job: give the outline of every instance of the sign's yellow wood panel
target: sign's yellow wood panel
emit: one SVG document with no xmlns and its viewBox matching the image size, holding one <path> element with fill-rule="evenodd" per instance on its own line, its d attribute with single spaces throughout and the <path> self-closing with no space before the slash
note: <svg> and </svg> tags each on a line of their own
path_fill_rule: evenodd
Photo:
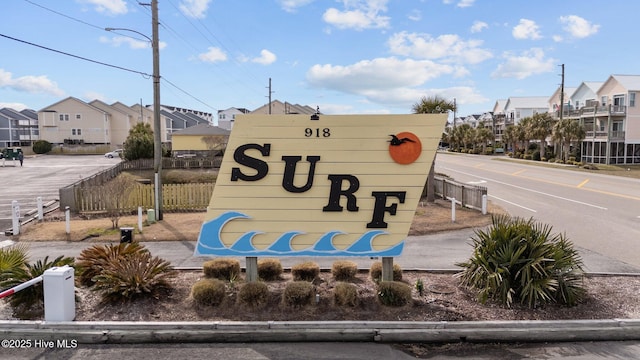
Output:
<svg viewBox="0 0 640 360">
<path fill-rule="evenodd" d="M 319 120 L 311 120 L 308 115 L 241 115 L 236 119 L 196 247 L 195 255 L 239 256 L 397 256 L 401 253 L 447 118 L 446 113 L 412 115 L 319 115 Z"/>
</svg>

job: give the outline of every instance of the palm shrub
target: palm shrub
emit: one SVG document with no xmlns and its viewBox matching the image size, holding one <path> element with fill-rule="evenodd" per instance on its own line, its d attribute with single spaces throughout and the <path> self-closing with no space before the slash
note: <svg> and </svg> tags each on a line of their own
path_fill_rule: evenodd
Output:
<svg viewBox="0 0 640 360">
<path fill-rule="evenodd" d="M 463 285 L 478 290 L 478 299 L 484 304 L 489 298 L 509 307 L 516 301 L 531 308 L 553 302 L 573 306 L 584 298 L 586 292 L 583 286 L 583 275 L 582 260 L 570 241 L 562 234 L 551 234 L 552 226 L 535 222 L 531 219 L 513 218 L 507 215 L 492 216 L 492 225 L 486 230 L 476 230 L 473 239 L 474 253 L 468 261 L 456 264 L 464 269 L 458 275 Z"/>
<path fill-rule="evenodd" d="M 79 283 L 85 286 L 93 286 L 95 282 L 94 277 L 102 273 L 104 269 L 109 267 L 127 257 L 140 253 L 149 251 L 143 245 L 135 243 L 106 244 L 106 245 L 98 244 L 82 250 L 76 261 L 76 266 L 77 272 L 76 277 Z"/>
<path fill-rule="evenodd" d="M 171 285 L 169 279 L 177 274 L 168 261 L 162 259 L 157 257 L 152 257 L 148 251 L 140 251 L 124 257 L 121 257 L 119 261 L 112 262 L 93 278 L 94 284 L 93 289 L 101 293 L 103 302 L 131 301 L 144 296 L 156 296 L 162 291 L 171 289 Z"/>
<path fill-rule="evenodd" d="M 42 282 L 40 282 L 15 293 L 11 296 L 9 301 L 14 310 L 16 317 L 23 319 L 30 319 L 42 316 L 44 312 L 44 288 Z M 74 262 L 74 258 L 70 257 L 59 256 L 52 261 L 47 257 L 32 264 L 25 263 L 23 267 L 17 267 L 5 273 L 6 279 L 1 284 L 3 288 L 10 288 L 35 278 L 43 275 L 46 270 L 55 267 L 67 265 L 72 265 Z"/>
<path fill-rule="evenodd" d="M 27 248 L 24 243 L 20 243 L 13 246 L 5 247 L 0 249 L 0 282 L 6 281 L 17 269 L 23 269 L 26 267 L 27 257 Z"/>
</svg>

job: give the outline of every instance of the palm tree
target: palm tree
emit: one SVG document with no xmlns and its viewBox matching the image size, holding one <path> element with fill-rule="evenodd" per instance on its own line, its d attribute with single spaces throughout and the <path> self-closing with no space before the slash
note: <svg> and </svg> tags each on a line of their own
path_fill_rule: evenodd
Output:
<svg viewBox="0 0 640 360">
<path fill-rule="evenodd" d="M 516 131 L 516 127 L 513 125 L 508 125 L 505 129 L 502 135 L 502 139 L 505 144 L 507 149 L 509 149 L 509 144 L 511 147 L 511 149 L 514 153 L 516 149 L 517 134 Z"/>
<path fill-rule="evenodd" d="M 547 113 L 535 113 L 526 124 L 527 128 L 527 134 L 529 139 L 535 139 L 540 141 L 540 157 L 544 158 L 545 156 L 546 138 L 553 133 L 552 132 L 554 119 Z"/>
<path fill-rule="evenodd" d="M 566 161 L 570 150 L 570 146 L 573 141 L 580 141 L 585 138 L 586 134 L 584 128 L 578 121 L 569 119 L 564 119 L 556 123 L 553 129 L 553 138 L 561 144 L 561 158 Z"/>
<path fill-rule="evenodd" d="M 494 140 L 495 137 L 492 131 L 488 128 L 486 128 L 482 123 L 476 130 L 476 139 L 480 144 L 482 148 L 482 153 L 484 154 L 486 150 L 487 141 L 488 142 Z"/>
<path fill-rule="evenodd" d="M 415 103 L 412 107 L 412 112 L 415 114 L 440 113 L 446 113 L 457 110 L 455 102 L 447 100 L 437 95 L 427 97 L 423 96 L 418 103 Z M 427 202 L 435 202 L 435 193 L 433 184 L 435 171 L 434 167 L 435 159 L 435 155 L 428 175 L 427 182 L 425 185 L 426 188 Z"/>
</svg>

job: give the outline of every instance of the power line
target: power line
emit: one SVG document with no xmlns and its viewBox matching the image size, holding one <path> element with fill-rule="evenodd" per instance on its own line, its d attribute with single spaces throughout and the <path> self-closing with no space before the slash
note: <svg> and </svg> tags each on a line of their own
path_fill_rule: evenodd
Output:
<svg viewBox="0 0 640 360">
<path fill-rule="evenodd" d="M 201 100 L 192 95 L 186 91 L 182 89 L 165 78 L 163 76 L 162 80 L 178 90 L 195 100 L 211 109 L 215 111 L 217 109 L 207 104 Z"/>
<path fill-rule="evenodd" d="M 95 60 L 72 54 L 33 43 L 23 40 L 19 39 L 0 33 L 0 36 L 19 42 L 36 47 L 71 57 L 94 63 L 101 65 L 118 69 L 134 73 L 139 74 L 146 77 L 151 77 L 152 75 L 142 72 L 135 70 L 130 69 L 115 65 L 110 64 Z"/>
<path fill-rule="evenodd" d="M 67 15 L 41 5 L 33 2 L 29 0 L 23 0 L 26 2 L 58 15 L 83 24 L 92 27 L 102 30 L 104 30 L 104 27 L 100 27 L 96 25 L 91 24 L 84 21 Z"/>
</svg>

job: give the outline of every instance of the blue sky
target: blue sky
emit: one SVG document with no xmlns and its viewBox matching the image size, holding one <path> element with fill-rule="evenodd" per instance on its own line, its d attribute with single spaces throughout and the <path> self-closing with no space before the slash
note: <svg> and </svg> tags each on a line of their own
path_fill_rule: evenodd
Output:
<svg viewBox="0 0 640 360">
<path fill-rule="evenodd" d="M 639 74 L 640 48 L 634 40 L 640 1 L 616 0 L 603 1 L 589 0 L 253 0 L 159 0 L 161 103 L 215 113 L 230 107 L 253 109 L 268 103 L 268 82 L 272 79 L 272 99 L 312 106 L 327 114 L 410 114 L 411 106 L 423 96 L 439 95 L 457 101 L 459 116 L 490 111 L 497 99 L 513 96 L 550 96 L 560 85 L 561 64 L 565 64 L 565 87 L 576 87 L 583 81 L 605 81 L 610 74 Z M 152 103 L 152 79 L 146 76 L 61 54 L 54 50 L 146 74 L 152 74 L 152 54 L 149 41 L 134 32 L 107 32 L 106 27 L 129 28 L 151 37 L 151 10 L 134 0 L 2 0 L 3 19 L 0 23 L 0 107 L 41 109 L 70 95 L 88 101 L 99 99 L 108 103 L 120 101 L 128 105 Z"/>
</svg>

